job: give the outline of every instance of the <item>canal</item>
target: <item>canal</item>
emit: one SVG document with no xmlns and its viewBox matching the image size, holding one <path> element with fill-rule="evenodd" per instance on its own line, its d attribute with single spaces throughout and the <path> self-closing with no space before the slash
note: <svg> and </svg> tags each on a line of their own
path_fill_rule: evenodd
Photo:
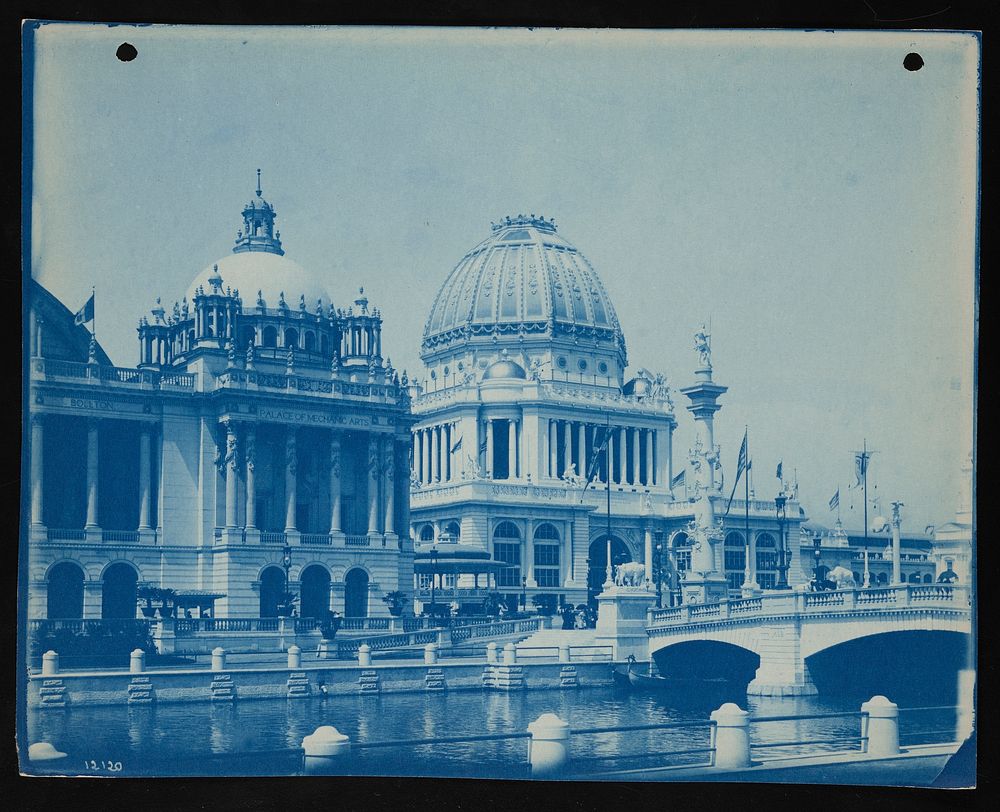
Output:
<svg viewBox="0 0 1000 812">
<path fill-rule="evenodd" d="M 32 710 L 28 712 L 28 741 L 48 741 L 69 757 L 42 765 L 64 774 L 117 776 L 158 775 L 286 775 L 299 773 L 302 763 L 295 750 L 319 725 L 332 725 L 352 739 L 352 755 L 345 763 L 345 774 L 493 777 L 526 777 L 527 739 L 365 748 L 364 743 L 525 732 L 528 724 L 543 713 L 555 713 L 576 729 L 706 720 L 723 701 L 735 701 L 755 717 L 857 712 L 865 696 L 782 698 L 723 696 L 698 690 L 671 694 L 633 693 L 610 687 L 567 690 L 533 690 L 508 693 L 481 691 L 316 697 L 296 700 L 248 700 L 231 703 L 165 704 Z M 703 727 L 574 735 L 571 739 L 571 759 L 586 771 L 705 762 L 707 753 L 660 757 L 657 753 L 705 748 L 710 738 L 707 724 Z M 856 715 L 752 724 L 753 758 L 767 758 L 806 751 L 859 750 L 860 720 Z M 956 721 L 954 710 L 913 710 L 900 713 L 901 745 L 950 740 Z M 801 745 L 770 746 L 778 742 L 823 742 L 804 749 Z M 915 705 L 939 705 L 944 703 L 919 701 Z"/>
</svg>

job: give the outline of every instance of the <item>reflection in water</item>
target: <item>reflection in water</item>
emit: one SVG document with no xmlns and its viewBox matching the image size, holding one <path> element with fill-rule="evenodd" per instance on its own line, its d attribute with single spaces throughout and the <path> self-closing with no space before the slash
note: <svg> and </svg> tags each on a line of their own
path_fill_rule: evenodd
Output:
<svg viewBox="0 0 1000 812">
<path fill-rule="evenodd" d="M 508 694 L 482 691 L 312 697 L 299 700 L 243 700 L 232 703 L 208 703 L 143 706 L 82 707 L 28 711 L 29 742 L 48 741 L 72 758 L 121 760 L 125 776 L 144 770 L 163 775 L 209 775 L 251 768 L 280 775 L 295 771 L 294 760 L 260 764 L 258 759 L 236 763 L 236 754 L 299 747 L 303 738 L 321 725 L 332 725 L 356 742 L 521 732 L 542 713 L 554 712 L 575 728 L 620 726 L 677 721 L 707 722 L 710 711 L 722 704 L 719 697 L 690 694 L 629 693 L 607 688 L 582 688 L 567 690 L 528 690 Z M 528 742 L 524 738 L 504 741 L 401 748 L 358 749 L 352 772 L 378 774 L 447 774 L 449 769 L 469 775 L 494 774 L 525 762 Z M 572 736 L 570 747 L 573 758 L 605 756 L 592 767 L 637 767 L 665 762 L 642 754 L 704 747 L 708 740 L 708 726 L 690 728 Z M 856 716 L 751 725 L 752 744 L 858 737 L 860 722 Z M 736 700 L 755 717 L 859 710 L 860 700 L 853 697 L 748 698 L 744 695 Z M 955 711 L 913 712 L 900 714 L 901 743 L 917 743 L 920 729 L 937 730 L 955 725 Z M 753 756 L 765 758 L 802 751 L 798 746 L 758 748 Z M 829 749 L 858 749 L 858 741 L 825 746 Z M 705 760 L 703 754 L 686 758 L 687 763 Z"/>
</svg>

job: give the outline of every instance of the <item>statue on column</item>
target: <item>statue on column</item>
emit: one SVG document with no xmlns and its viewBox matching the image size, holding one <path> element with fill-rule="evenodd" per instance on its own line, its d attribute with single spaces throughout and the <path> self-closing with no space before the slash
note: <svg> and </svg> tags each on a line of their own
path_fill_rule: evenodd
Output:
<svg viewBox="0 0 1000 812">
<path fill-rule="evenodd" d="M 702 367 L 711 369 L 711 348 L 710 344 L 711 336 L 707 331 L 704 322 L 700 328 L 694 335 L 695 349 L 699 354 Z"/>
</svg>

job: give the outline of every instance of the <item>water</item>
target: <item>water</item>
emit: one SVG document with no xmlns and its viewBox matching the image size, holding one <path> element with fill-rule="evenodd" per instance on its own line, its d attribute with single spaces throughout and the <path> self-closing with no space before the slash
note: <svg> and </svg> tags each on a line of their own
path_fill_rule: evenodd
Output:
<svg viewBox="0 0 1000 812">
<path fill-rule="evenodd" d="M 61 773 L 95 775 L 278 775 L 299 773 L 302 761 L 292 750 L 320 725 L 332 725 L 358 745 L 367 742 L 525 732 L 528 724 L 544 712 L 553 712 L 577 728 L 708 720 L 709 713 L 725 700 L 734 700 L 754 717 L 859 711 L 860 699 L 852 697 L 803 697 L 799 698 L 723 697 L 695 691 L 683 694 L 630 693 L 610 688 L 539 690 L 508 693 L 479 691 L 318 697 L 302 700 L 247 700 L 230 703 L 167 704 L 144 706 L 83 707 L 28 711 L 28 742 L 48 741 L 69 756 L 50 765 Z M 350 774 L 393 775 L 456 775 L 494 777 L 526 777 L 527 738 L 498 741 L 366 749 L 357 745 L 343 772 Z M 704 763 L 708 753 L 672 757 L 652 754 L 706 747 L 710 736 L 706 727 L 577 735 L 571 737 L 571 759 L 586 772 L 667 764 Z M 837 740 L 811 746 L 753 747 L 754 759 L 818 750 L 859 750 L 860 718 L 850 717 L 754 724 L 751 728 L 751 745 L 785 742 Z M 955 711 L 901 712 L 901 744 L 950 740 L 945 734 L 920 737 L 919 730 L 954 730 Z"/>
</svg>

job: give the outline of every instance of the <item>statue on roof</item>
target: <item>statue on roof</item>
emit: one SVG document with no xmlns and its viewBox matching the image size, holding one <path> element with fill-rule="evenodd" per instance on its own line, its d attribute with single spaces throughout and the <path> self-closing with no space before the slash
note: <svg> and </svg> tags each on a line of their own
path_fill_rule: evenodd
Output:
<svg viewBox="0 0 1000 812">
<path fill-rule="evenodd" d="M 701 365 L 705 368 L 711 368 L 711 334 L 707 332 L 704 322 L 694 336 L 695 344 L 695 350 L 699 353 Z"/>
</svg>

